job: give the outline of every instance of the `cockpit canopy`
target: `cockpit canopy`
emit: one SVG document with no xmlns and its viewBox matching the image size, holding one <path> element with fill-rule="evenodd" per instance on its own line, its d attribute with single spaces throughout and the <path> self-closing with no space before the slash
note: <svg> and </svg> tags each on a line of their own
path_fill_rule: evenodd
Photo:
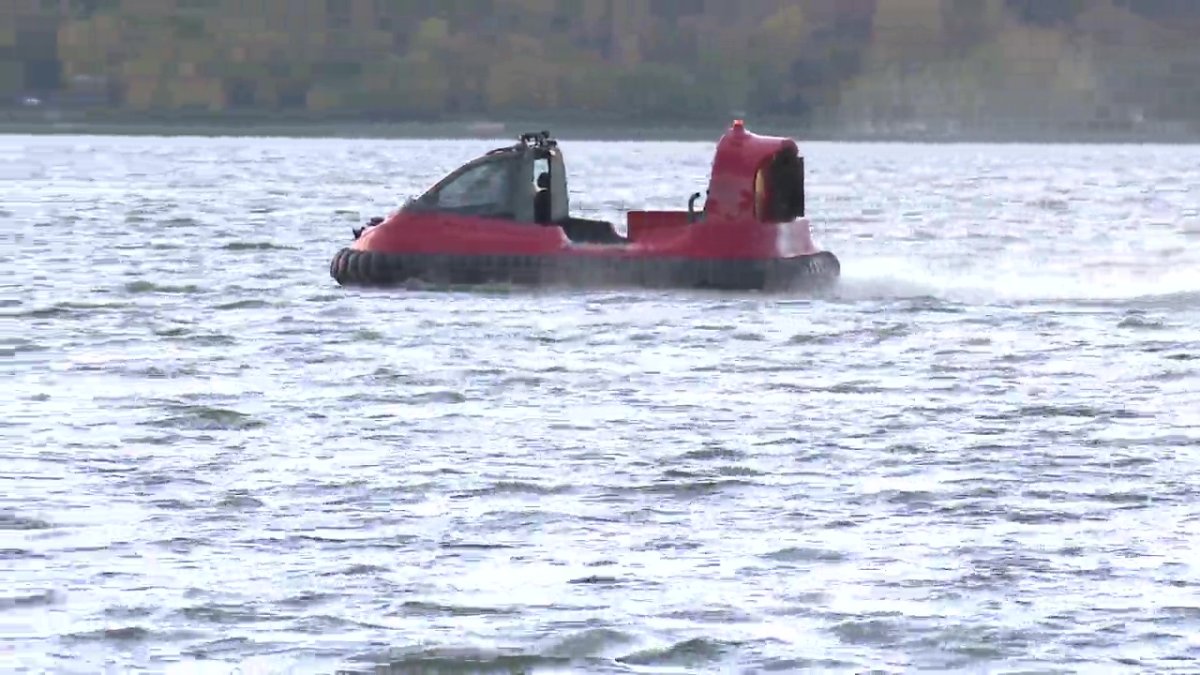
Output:
<svg viewBox="0 0 1200 675">
<path fill-rule="evenodd" d="M 522 134 L 514 145 L 495 149 L 465 164 L 449 174 L 407 206 L 408 210 L 434 211 L 531 223 L 564 221 L 569 215 L 569 201 L 564 159 L 557 143 L 546 131 Z"/>
<path fill-rule="evenodd" d="M 431 211 L 517 222 L 566 225 L 577 220 L 570 217 L 568 187 L 564 159 L 557 142 L 545 131 L 521 134 L 515 144 L 492 150 L 453 171 L 404 208 L 411 211 Z M 788 222 L 805 216 L 805 165 L 796 142 L 790 138 L 758 135 L 747 131 L 740 119 L 719 139 L 712 164 L 708 194 L 702 218 L 707 221 L 777 223 Z"/>
</svg>

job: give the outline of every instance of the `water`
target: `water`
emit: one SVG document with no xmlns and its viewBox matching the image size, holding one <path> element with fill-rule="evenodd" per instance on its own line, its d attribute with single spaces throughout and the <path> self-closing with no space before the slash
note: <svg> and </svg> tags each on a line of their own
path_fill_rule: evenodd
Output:
<svg viewBox="0 0 1200 675">
<path fill-rule="evenodd" d="M 358 226 L 494 143 L 2 137 L 0 144 L 3 391 L 0 435 L 0 668 L 6 672 L 387 672 L 519 672 L 755 672 L 823 669 L 827 672 L 1196 672 L 1200 663 L 1200 231 L 1200 148 L 808 145 L 811 208 L 820 242 L 841 256 L 845 277 L 834 297 L 501 289 L 468 292 L 340 290 L 328 277 L 328 260 Z M 577 207 L 615 217 L 620 206 L 679 207 L 704 184 L 711 144 L 570 144 L 565 145 Z"/>
</svg>

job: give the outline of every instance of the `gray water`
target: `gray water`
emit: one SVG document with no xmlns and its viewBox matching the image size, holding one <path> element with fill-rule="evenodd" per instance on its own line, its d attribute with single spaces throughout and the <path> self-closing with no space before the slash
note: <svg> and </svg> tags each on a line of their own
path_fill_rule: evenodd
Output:
<svg viewBox="0 0 1200 675">
<path fill-rule="evenodd" d="M 845 278 L 831 297 L 604 290 L 343 290 L 328 277 L 328 260 L 365 218 L 383 214 L 492 142 L 0 137 L 2 415 L 0 428 L 0 670 L 7 672 L 388 672 L 679 672 L 1198 672 L 1200 658 L 1200 148 L 864 145 L 809 144 L 810 208 L 820 243 L 841 256 Z M 679 208 L 704 185 L 712 144 L 572 143 L 564 140 L 576 208 L 616 218 L 623 207 Z"/>
</svg>

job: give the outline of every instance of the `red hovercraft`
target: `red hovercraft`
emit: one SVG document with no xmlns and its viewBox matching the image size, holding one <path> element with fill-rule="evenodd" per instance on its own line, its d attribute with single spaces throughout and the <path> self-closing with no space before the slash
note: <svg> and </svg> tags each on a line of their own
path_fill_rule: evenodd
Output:
<svg viewBox="0 0 1200 675">
<path fill-rule="evenodd" d="M 686 211 L 629 211 L 626 236 L 621 236 L 610 222 L 580 218 L 570 214 L 565 166 L 561 150 L 547 132 L 523 134 L 513 146 L 496 149 L 461 166 L 387 219 L 377 218 L 354 232 L 355 242 L 334 255 L 329 273 L 342 286 L 391 286 L 413 281 L 448 285 L 471 284 L 577 285 L 692 288 L 730 290 L 809 290 L 830 286 L 841 276 L 838 257 L 815 246 L 805 211 L 804 159 L 793 139 L 752 134 L 739 119 L 718 141 L 703 211 L 694 210 L 701 193 L 692 194 Z"/>
</svg>

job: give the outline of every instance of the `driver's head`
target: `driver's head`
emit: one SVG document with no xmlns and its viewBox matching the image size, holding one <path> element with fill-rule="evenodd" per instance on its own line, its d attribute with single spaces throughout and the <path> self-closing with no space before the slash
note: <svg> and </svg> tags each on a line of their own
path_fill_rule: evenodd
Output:
<svg viewBox="0 0 1200 675">
<path fill-rule="evenodd" d="M 541 172 L 537 178 L 536 184 L 539 189 L 548 189 L 550 186 L 550 176 L 548 171 Z"/>
</svg>

